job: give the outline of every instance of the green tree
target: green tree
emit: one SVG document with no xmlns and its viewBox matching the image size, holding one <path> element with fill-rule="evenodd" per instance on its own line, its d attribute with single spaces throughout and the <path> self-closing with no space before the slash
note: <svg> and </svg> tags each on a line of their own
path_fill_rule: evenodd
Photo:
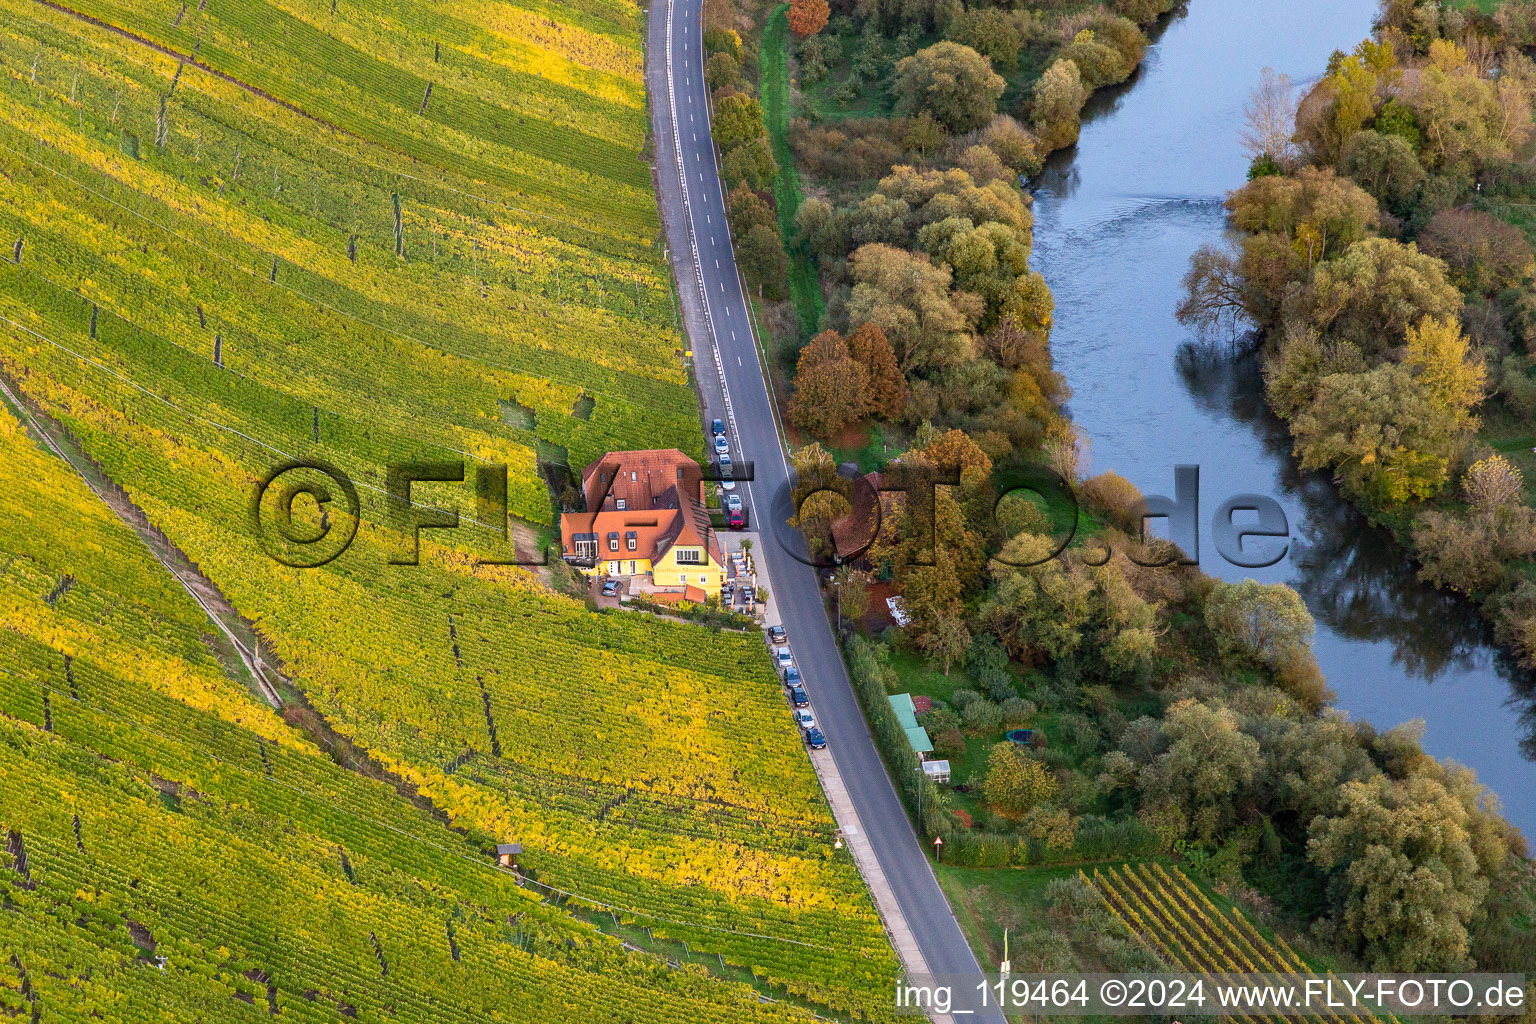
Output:
<svg viewBox="0 0 1536 1024">
<path fill-rule="evenodd" d="M 1342 148 L 1339 164 L 1341 172 L 1358 183 L 1387 207 L 1397 212 L 1406 212 L 1417 197 L 1427 176 L 1410 143 L 1400 134 L 1385 133 L 1375 130 L 1363 130 L 1354 134 Z"/>
<path fill-rule="evenodd" d="M 742 94 L 735 94 L 721 99 L 715 106 L 712 124 L 713 137 L 723 152 L 728 153 L 742 144 L 768 137 L 761 106 L 755 98 Z"/>
<path fill-rule="evenodd" d="M 930 112 L 953 133 L 971 131 L 985 126 L 993 117 L 996 103 L 1005 89 L 1006 82 L 995 73 L 987 59 L 968 46 L 945 40 L 898 61 L 892 91 L 897 97 L 897 112 L 906 115 L 914 115 L 922 111 Z"/>
<path fill-rule="evenodd" d="M 983 786 L 983 793 L 990 804 L 1002 813 L 1013 815 L 1024 815 L 1037 805 L 1054 798 L 1058 788 L 1057 780 L 1042 762 L 1030 756 L 1018 745 L 1010 741 L 993 745 L 988 758 L 988 766 Z"/>
<path fill-rule="evenodd" d="M 764 191 L 772 186 L 777 170 L 770 144 L 766 138 L 757 138 L 738 145 L 726 152 L 722 162 L 722 170 L 725 182 L 730 185 L 745 183 L 755 190 Z"/>
<path fill-rule="evenodd" d="M 1205 621 L 1222 649 L 1246 659 L 1273 667 L 1280 665 L 1310 642 L 1315 626 L 1313 619 L 1296 591 L 1283 584 L 1261 584 L 1251 578 L 1239 583 L 1217 582 L 1205 602 Z"/>
<path fill-rule="evenodd" d="M 995 67 L 1011 71 L 1016 69 L 1018 53 L 1023 42 L 1019 21 L 1012 13 L 996 8 L 971 8 L 950 19 L 945 33 L 948 39 L 969 47 L 988 58 Z"/>
<path fill-rule="evenodd" d="M 736 243 L 736 254 L 747 280 L 758 288 L 760 296 L 775 300 L 785 299 L 788 295 L 786 283 L 789 261 L 776 225 L 759 223 L 751 226 Z"/>
<path fill-rule="evenodd" d="M 1503 865 L 1508 842 L 1478 806 L 1486 792 L 1461 768 L 1437 778 L 1425 771 L 1398 781 L 1382 775 L 1342 785 L 1337 812 L 1311 823 L 1308 859 L 1335 877 L 1343 894 L 1339 917 L 1344 930 L 1371 969 L 1382 971 L 1455 971 L 1471 967 L 1468 924 L 1477 917 L 1488 890 L 1487 874 Z"/>
<path fill-rule="evenodd" d="M 1309 320 L 1328 336 L 1351 342 L 1368 356 L 1376 356 L 1398 345 L 1408 328 L 1427 317 L 1449 322 L 1460 316 L 1462 295 L 1447 279 L 1445 263 L 1420 251 L 1416 245 L 1385 238 L 1367 238 L 1351 245 L 1340 257 L 1318 264 L 1303 304 Z"/>
<path fill-rule="evenodd" d="M 1172 805 L 1185 812 L 1197 837 L 1208 842 L 1219 838 L 1235 819 L 1235 803 L 1239 793 L 1253 783 L 1261 765 L 1259 741 L 1243 732 L 1236 713 L 1224 706 L 1184 698 L 1168 708 L 1160 728 L 1166 747 L 1140 774 L 1140 787 L 1149 805 Z"/>
</svg>

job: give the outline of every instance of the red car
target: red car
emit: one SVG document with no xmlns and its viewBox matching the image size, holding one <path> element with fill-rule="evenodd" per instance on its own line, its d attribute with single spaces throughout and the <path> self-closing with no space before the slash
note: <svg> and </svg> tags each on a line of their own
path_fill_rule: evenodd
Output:
<svg viewBox="0 0 1536 1024">
<path fill-rule="evenodd" d="M 730 529 L 737 530 L 744 529 L 746 524 L 745 516 L 743 511 L 739 509 L 731 509 L 727 511 L 727 522 Z"/>
</svg>

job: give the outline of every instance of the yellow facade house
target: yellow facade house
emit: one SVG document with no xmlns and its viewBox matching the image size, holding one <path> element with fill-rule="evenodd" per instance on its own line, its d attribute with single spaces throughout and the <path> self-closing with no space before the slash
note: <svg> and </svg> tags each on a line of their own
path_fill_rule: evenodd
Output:
<svg viewBox="0 0 1536 1024">
<path fill-rule="evenodd" d="M 588 576 L 604 576 L 630 580 L 633 589 L 697 600 L 719 595 L 726 576 L 725 560 L 705 503 L 705 484 L 698 464 L 676 449 L 611 452 L 583 469 L 580 481 L 586 510 L 562 514 L 561 520 L 563 558 Z"/>
</svg>

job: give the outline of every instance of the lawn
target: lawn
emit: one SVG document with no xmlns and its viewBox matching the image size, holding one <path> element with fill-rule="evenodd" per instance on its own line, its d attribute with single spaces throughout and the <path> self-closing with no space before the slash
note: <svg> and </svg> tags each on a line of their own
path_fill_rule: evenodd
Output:
<svg viewBox="0 0 1536 1024">
<path fill-rule="evenodd" d="M 817 273 L 804 249 L 794 244 L 795 220 L 802 198 L 794 156 L 789 143 L 790 91 L 788 64 L 789 27 L 787 13 L 790 5 L 784 3 L 770 17 L 764 32 L 761 50 L 761 101 L 778 172 L 773 186 L 780 229 L 790 260 L 789 282 L 791 297 L 804 334 L 814 333 L 820 322 L 824 304 Z"/>
</svg>

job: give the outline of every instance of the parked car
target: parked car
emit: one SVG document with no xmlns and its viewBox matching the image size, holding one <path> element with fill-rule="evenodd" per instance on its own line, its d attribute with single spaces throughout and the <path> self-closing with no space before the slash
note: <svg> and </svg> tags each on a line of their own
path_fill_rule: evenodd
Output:
<svg viewBox="0 0 1536 1024">
<path fill-rule="evenodd" d="M 783 669 L 783 673 L 785 685 L 791 687 L 795 687 L 801 685 L 801 676 L 797 668 L 791 664 Z"/>
<path fill-rule="evenodd" d="M 793 666 L 793 661 L 792 652 L 788 646 L 779 646 L 775 648 L 774 653 L 777 665 L 781 670 Z"/>
<path fill-rule="evenodd" d="M 730 529 L 735 530 L 740 530 L 745 528 L 746 524 L 746 518 L 743 512 L 739 509 L 729 509 L 727 512 L 727 524 Z"/>
<path fill-rule="evenodd" d="M 782 625 L 776 625 L 769 628 L 767 636 L 770 643 L 776 645 L 780 645 L 787 642 L 787 632 Z"/>
<path fill-rule="evenodd" d="M 735 483 L 733 479 L 733 464 L 728 454 L 722 454 L 718 460 L 719 472 L 721 478 L 721 485 L 725 491 L 730 492 L 735 490 Z"/>
<path fill-rule="evenodd" d="M 725 504 L 728 509 L 736 511 L 743 511 L 743 500 L 741 496 L 735 493 L 726 496 Z"/>
<path fill-rule="evenodd" d="M 808 695 L 802 686 L 795 685 L 790 687 L 789 693 L 791 701 L 794 707 L 799 708 L 807 707 L 809 703 Z"/>
<path fill-rule="evenodd" d="M 719 437 L 725 433 L 725 426 L 723 420 L 719 418 L 712 419 L 712 434 Z"/>
<path fill-rule="evenodd" d="M 826 746 L 826 741 L 824 735 L 817 727 L 813 726 L 804 732 L 805 741 L 811 749 L 824 749 Z"/>
<path fill-rule="evenodd" d="M 601 592 L 603 596 L 610 597 L 615 596 L 618 592 L 620 585 L 619 581 L 615 580 L 609 580 L 602 585 Z"/>
<path fill-rule="evenodd" d="M 793 710 L 794 718 L 797 724 L 802 731 L 817 727 L 814 716 L 808 709 L 797 708 Z"/>
<path fill-rule="evenodd" d="M 717 434 L 714 438 L 714 448 L 717 454 L 724 455 L 729 453 L 729 444 L 726 438 L 723 434 Z"/>
</svg>

